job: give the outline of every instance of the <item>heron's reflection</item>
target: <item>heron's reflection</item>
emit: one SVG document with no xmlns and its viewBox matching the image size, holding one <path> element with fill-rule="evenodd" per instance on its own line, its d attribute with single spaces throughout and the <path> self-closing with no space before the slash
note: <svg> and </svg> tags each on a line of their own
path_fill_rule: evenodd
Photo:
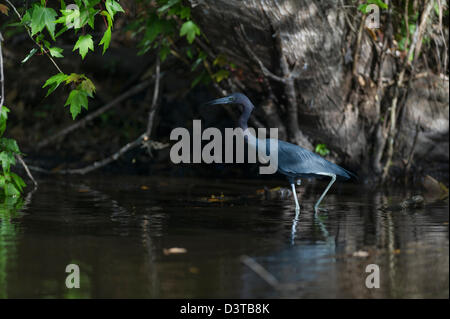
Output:
<svg viewBox="0 0 450 319">
<path fill-rule="evenodd" d="M 314 221 L 313 225 L 318 225 L 323 237 L 327 243 L 333 243 L 334 246 L 334 237 L 330 235 L 326 227 L 326 226 L 322 220 L 322 216 L 314 212 Z M 300 226 L 299 222 L 300 220 L 300 208 L 299 208 L 295 210 L 295 215 L 292 221 L 291 236 L 291 246 L 295 246 L 295 239 L 297 236 L 298 229 Z"/>
</svg>

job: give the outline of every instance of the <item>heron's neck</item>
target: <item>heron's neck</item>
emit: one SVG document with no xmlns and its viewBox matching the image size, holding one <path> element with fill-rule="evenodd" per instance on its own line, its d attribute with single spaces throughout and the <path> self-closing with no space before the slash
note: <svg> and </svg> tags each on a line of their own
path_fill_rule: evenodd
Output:
<svg viewBox="0 0 450 319">
<path fill-rule="evenodd" d="M 248 121 L 250 117 L 252 111 L 254 107 L 252 103 L 249 101 L 243 105 L 243 111 L 241 115 L 238 120 L 238 124 L 241 129 L 242 127 L 242 130 L 246 130 L 248 127 Z"/>
</svg>

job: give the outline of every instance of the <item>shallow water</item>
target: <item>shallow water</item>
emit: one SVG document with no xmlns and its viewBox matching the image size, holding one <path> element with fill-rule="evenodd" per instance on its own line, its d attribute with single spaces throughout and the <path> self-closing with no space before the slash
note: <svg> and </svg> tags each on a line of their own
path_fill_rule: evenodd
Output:
<svg viewBox="0 0 450 319">
<path fill-rule="evenodd" d="M 311 209 L 326 184 L 305 182 L 299 188 L 302 209 L 296 219 L 292 199 L 265 200 L 258 196 L 263 181 L 198 180 L 125 176 L 95 176 L 91 177 L 41 180 L 39 189 L 29 194 L 24 203 L 14 202 L 0 206 L 0 298 L 112 298 L 396 298 L 449 298 L 449 262 L 448 201 L 428 200 L 424 208 L 385 212 L 377 209 L 385 204 L 400 202 L 416 193 L 400 189 L 386 193 L 369 191 L 357 185 L 343 184 L 333 187 L 322 205 L 329 210 L 315 217 Z M 67 264 L 77 264 L 80 268 L 81 280 L 79 289 L 68 289 L 65 285 Z M 380 288 L 366 288 L 366 267 L 369 263 L 379 265 Z M 284 182 L 264 182 L 268 187 L 287 186 Z"/>
</svg>

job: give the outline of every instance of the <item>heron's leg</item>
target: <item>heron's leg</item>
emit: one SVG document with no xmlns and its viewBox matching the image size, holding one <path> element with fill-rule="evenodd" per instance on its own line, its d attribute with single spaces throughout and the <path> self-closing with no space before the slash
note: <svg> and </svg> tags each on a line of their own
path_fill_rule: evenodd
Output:
<svg viewBox="0 0 450 319">
<path fill-rule="evenodd" d="M 296 206 L 296 210 L 299 210 L 300 208 L 298 201 L 295 185 L 294 183 L 291 183 L 292 190 Z"/>
<path fill-rule="evenodd" d="M 315 212 L 317 213 L 318 209 L 319 206 L 321 202 L 330 188 L 336 180 L 336 175 L 334 174 L 326 174 L 332 178 L 330 182 L 325 190 L 322 194 L 317 202 L 314 207 Z"/>
</svg>

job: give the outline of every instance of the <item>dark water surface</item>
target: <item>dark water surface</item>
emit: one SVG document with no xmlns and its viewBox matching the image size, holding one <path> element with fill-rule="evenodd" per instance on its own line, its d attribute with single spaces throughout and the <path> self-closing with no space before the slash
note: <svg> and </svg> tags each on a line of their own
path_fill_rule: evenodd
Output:
<svg viewBox="0 0 450 319">
<path fill-rule="evenodd" d="M 399 190 L 384 193 L 366 190 L 358 185 L 342 184 L 332 188 L 322 205 L 329 210 L 316 219 L 311 209 L 326 184 L 305 182 L 299 188 L 302 209 L 296 221 L 293 199 L 264 200 L 256 195 L 264 183 L 260 181 L 237 181 L 131 177 L 90 176 L 92 177 L 41 180 L 39 189 L 28 196 L 25 203 L 14 202 L 0 207 L 0 297 L 75 298 L 79 297 L 106 298 L 344 298 L 449 298 L 449 260 L 448 201 L 428 200 L 424 208 L 390 212 L 378 210 L 381 205 L 400 201 L 415 194 L 411 191 Z M 78 264 L 81 274 L 81 289 L 66 289 L 67 264 Z M 379 265 L 380 288 L 366 288 L 366 267 L 369 263 Z M 267 187 L 288 186 L 281 182 L 264 182 Z"/>
</svg>

